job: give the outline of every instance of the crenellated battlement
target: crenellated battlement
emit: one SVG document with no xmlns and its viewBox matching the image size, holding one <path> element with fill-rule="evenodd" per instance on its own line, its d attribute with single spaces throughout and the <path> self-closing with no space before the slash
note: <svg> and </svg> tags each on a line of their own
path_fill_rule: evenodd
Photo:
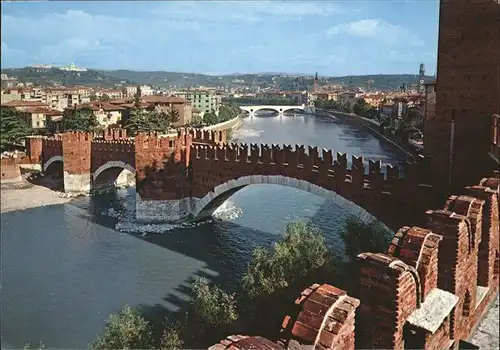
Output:
<svg viewBox="0 0 500 350">
<path fill-rule="evenodd" d="M 61 135 L 62 140 L 66 143 L 76 143 L 84 141 L 90 141 L 93 139 L 94 133 L 89 132 L 77 131 L 70 131 L 62 134 Z"/>
<path fill-rule="evenodd" d="M 179 136 L 185 134 L 192 135 L 192 143 L 200 143 L 216 145 L 221 145 L 226 143 L 227 138 L 226 131 L 209 130 L 188 128 L 178 129 Z"/>
<path fill-rule="evenodd" d="M 135 153 L 135 141 L 130 139 L 118 139 L 114 140 L 94 139 L 91 144 L 92 150 L 94 152 L 116 152 Z"/>
<path fill-rule="evenodd" d="M 99 132 L 94 132 L 93 135 L 94 139 L 95 138 L 107 140 L 119 140 L 130 139 L 127 135 L 127 130 L 123 128 L 106 128 L 106 129 Z"/>
<path fill-rule="evenodd" d="M 42 139 L 42 146 L 48 148 L 58 148 L 62 149 L 62 139 L 60 138 L 46 138 Z"/>
<path fill-rule="evenodd" d="M 304 290 L 295 302 L 298 313 L 284 316 L 280 337 L 275 348 L 296 349 L 353 349 L 358 348 L 417 349 L 439 349 L 456 348 L 459 342 L 468 338 L 498 293 L 499 281 L 499 216 L 498 199 L 500 178 L 483 178 L 478 185 L 465 188 L 463 194 L 449 196 L 441 209 L 426 210 L 426 219 L 418 226 L 403 226 L 398 230 L 385 253 L 366 252 L 358 255 L 357 263 L 359 284 L 355 292 L 359 300 L 349 296 L 347 292 L 326 284 L 315 284 Z"/>
<path fill-rule="evenodd" d="M 332 177 L 334 173 L 346 175 L 350 181 L 360 180 L 356 176 L 364 173 L 364 178 L 375 186 L 380 186 L 384 181 L 397 180 L 403 177 L 416 183 L 424 180 L 426 170 L 424 164 L 417 162 L 407 162 L 401 167 L 387 164 L 383 167 L 380 161 L 365 160 L 362 156 L 351 156 L 350 163 L 347 154 L 337 152 L 336 154 L 331 150 L 324 149 L 320 152 L 317 147 L 309 146 L 307 152 L 305 147 L 300 145 L 286 145 L 248 144 L 244 143 L 240 144 L 233 143 L 222 145 L 208 145 L 192 144 L 191 149 L 191 160 L 194 165 L 204 162 L 229 162 L 277 166 L 295 167 L 321 173 L 329 173 Z"/>
</svg>

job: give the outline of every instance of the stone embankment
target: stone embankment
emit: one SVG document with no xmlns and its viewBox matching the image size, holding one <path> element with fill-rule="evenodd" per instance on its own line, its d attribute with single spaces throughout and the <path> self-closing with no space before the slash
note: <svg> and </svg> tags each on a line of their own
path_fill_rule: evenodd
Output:
<svg viewBox="0 0 500 350">
<path fill-rule="evenodd" d="M 385 140 L 393 145 L 402 151 L 410 157 L 414 159 L 415 157 L 421 149 L 421 145 L 411 140 L 409 145 L 405 146 L 397 142 L 386 135 L 384 135 L 379 131 L 380 125 L 377 121 L 363 117 L 357 115 L 353 113 L 348 113 L 336 111 L 327 111 L 319 109 L 316 109 L 316 111 L 322 112 L 322 115 L 334 116 L 337 115 L 342 116 L 348 118 L 355 119 L 360 122 L 362 126 L 368 129 L 379 137 Z"/>
<path fill-rule="evenodd" d="M 237 116 L 237 117 L 221 123 L 209 126 L 203 128 L 203 130 L 218 131 L 236 130 L 237 129 L 242 125 L 241 116 Z"/>
</svg>

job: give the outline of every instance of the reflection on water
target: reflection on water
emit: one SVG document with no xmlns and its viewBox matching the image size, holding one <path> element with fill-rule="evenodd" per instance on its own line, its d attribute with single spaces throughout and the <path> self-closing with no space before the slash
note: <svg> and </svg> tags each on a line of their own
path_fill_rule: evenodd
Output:
<svg viewBox="0 0 500 350">
<path fill-rule="evenodd" d="M 299 219 L 311 221 L 323 230 L 328 243 L 341 252 L 342 246 L 337 234 L 348 211 L 347 207 L 340 202 L 332 202 L 300 190 L 274 185 L 251 185 L 234 194 L 218 211 L 213 220 L 191 225 L 136 225 L 134 221 L 134 189 L 123 190 L 90 198 L 79 198 L 69 203 L 3 214 L 1 222 L 2 294 L 2 345 L 9 344 L 18 348 L 28 341 L 36 344 L 40 340 L 51 348 L 81 348 L 101 330 L 107 315 L 128 304 L 153 314 L 168 311 L 176 311 L 186 303 L 191 278 L 198 275 L 207 277 L 236 292 L 254 246 L 272 244 L 289 221 Z M 316 118 L 306 115 L 283 115 L 270 117 L 249 117 L 244 119 L 244 126 L 233 135 L 241 142 L 254 142 L 286 144 L 309 144 L 351 154 L 362 155 L 388 163 L 397 163 L 403 159 L 403 155 L 364 130 L 338 120 Z"/>
</svg>

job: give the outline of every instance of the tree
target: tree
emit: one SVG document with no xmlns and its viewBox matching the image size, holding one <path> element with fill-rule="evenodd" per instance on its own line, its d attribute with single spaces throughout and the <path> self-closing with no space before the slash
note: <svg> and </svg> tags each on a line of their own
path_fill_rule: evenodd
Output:
<svg viewBox="0 0 500 350">
<path fill-rule="evenodd" d="M 287 225 L 286 230 L 282 238 L 270 249 L 258 247 L 254 250 L 251 261 L 243 278 L 243 285 L 251 298 L 268 295 L 287 287 L 305 284 L 314 279 L 321 270 L 330 268 L 330 254 L 322 233 L 317 229 L 308 226 L 302 222 L 292 222 Z"/>
<path fill-rule="evenodd" d="M 355 261 L 358 254 L 365 252 L 384 252 L 387 248 L 388 244 L 391 240 L 393 236 L 392 232 L 377 220 L 369 222 L 365 222 L 354 216 L 349 216 L 346 220 L 343 229 L 340 233 L 340 236 L 344 243 L 346 254 L 351 261 Z"/>
<path fill-rule="evenodd" d="M 87 132 L 95 130 L 99 124 L 95 115 L 92 109 L 88 107 L 83 108 L 67 109 L 64 113 L 62 124 L 62 131 L 87 131 Z"/>
<path fill-rule="evenodd" d="M 176 123 L 179 122 L 180 118 L 180 114 L 178 110 L 174 106 L 170 106 L 166 113 L 166 120 L 169 126 Z"/>
<path fill-rule="evenodd" d="M 1 107 L 0 130 L 0 147 L 1 151 L 9 150 L 13 148 L 13 146 L 18 145 L 22 142 L 23 139 L 31 133 L 31 129 L 27 121 L 23 118 L 22 114 L 13 108 L 7 107 Z"/>
<path fill-rule="evenodd" d="M 352 107 L 352 111 L 356 114 L 364 117 L 366 116 L 369 109 L 370 109 L 370 105 L 366 103 L 364 99 L 358 99 L 354 105 Z"/>
<path fill-rule="evenodd" d="M 102 94 L 101 99 L 100 97 L 100 101 L 109 101 L 111 99 L 109 95 L 105 94 Z"/>
<path fill-rule="evenodd" d="M 220 289 L 219 287 L 211 285 L 207 279 L 202 277 L 195 278 L 192 288 L 193 292 L 193 297 L 190 303 L 190 316 L 194 316 L 200 320 L 201 320 L 204 326 L 210 329 L 217 329 L 231 324 L 238 319 L 238 316 L 236 302 L 234 294 L 229 294 Z"/>
<path fill-rule="evenodd" d="M 57 123 L 53 121 L 52 117 L 48 116 L 47 115 L 45 122 L 45 128 L 47 132 L 49 135 L 53 135 L 59 132 L 58 128 Z"/>
<path fill-rule="evenodd" d="M 219 117 L 217 115 L 214 110 L 209 111 L 211 112 L 206 112 L 203 116 L 203 122 L 208 125 L 214 125 L 219 123 L 220 121 Z"/>
<path fill-rule="evenodd" d="M 125 126 L 125 128 L 130 135 L 135 135 L 139 132 L 163 132 L 167 130 L 169 125 L 165 114 L 153 110 L 139 109 L 135 108 L 130 111 L 130 114 Z"/>
<path fill-rule="evenodd" d="M 126 306 L 117 314 L 111 314 L 106 323 L 104 333 L 100 336 L 97 337 L 95 341 L 91 343 L 89 347 L 93 349 L 148 349 L 153 347 L 152 334 L 150 324 L 134 310 L 127 306 Z"/>
<path fill-rule="evenodd" d="M 139 85 L 138 87 L 137 85 L 136 93 L 134 97 L 134 104 L 135 108 L 140 108 L 140 104 L 141 100 L 142 92 Z"/>
<path fill-rule="evenodd" d="M 162 334 L 160 341 L 160 349 L 182 349 L 184 344 L 183 340 L 181 338 L 179 329 L 181 324 L 177 323 L 173 323 L 166 326 Z"/>
</svg>

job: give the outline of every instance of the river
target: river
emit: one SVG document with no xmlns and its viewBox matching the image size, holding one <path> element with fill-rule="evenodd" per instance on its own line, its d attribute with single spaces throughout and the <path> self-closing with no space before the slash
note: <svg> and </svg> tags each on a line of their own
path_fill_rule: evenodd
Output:
<svg viewBox="0 0 500 350">
<path fill-rule="evenodd" d="M 272 244 L 284 229 L 287 222 L 298 219 L 310 221 L 323 230 L 328 243 L 338 250 L 343 248 L 336 234 L 348 213 L 341 202 L 332 202 L 300 190 L 274 185 L 251 185 L 236 193 L 217 213 L 217 219 L 188 227 L 163 225 L 139 226 L 132 221 L 134 189 L 120 190 L 116 193 L 90 198 L 80 198 L 65 204 L 35 208 L 1 215 L 1 265 L 2 320 L 1 325 L 2 347 L 22 348 L 26 341 L 36 345 L 40 340 L 49 348 L 83 348 L 101 331 L 107 316 L 127 304 L 148 312 L 166 309 L 175 312 L 186 303 L 191 277 L 206 276 L 230 290 L 237 290 L 254 246 Z M 310 115 L 261 116 L 245 117 L 242 127 L 233 135 L 238 141 L 243 142 L 313 145 L 396 165 L 404 160 L 404 154 L 385 141 L 378 139 L 361 126 L 336 119 L 323 118 Z"/>
</svg>

